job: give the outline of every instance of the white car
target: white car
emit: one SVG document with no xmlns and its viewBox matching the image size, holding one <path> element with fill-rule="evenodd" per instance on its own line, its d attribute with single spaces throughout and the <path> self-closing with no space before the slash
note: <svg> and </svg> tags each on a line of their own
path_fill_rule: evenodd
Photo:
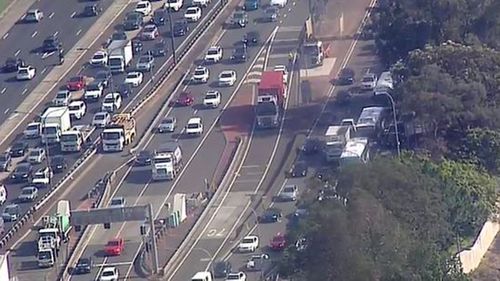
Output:
<svg viewBox="0 0 500 281">
<path fill-rule="evenodd" d="M 70 117 L 77 119 L 81 119 L 86 113 L 86 104 L 82 101 L 72 101 L 68 106 L 69 113 Z"/>
<path fill-rule="evenodd" d="M 104 90 L 104 86 L 102 82 L 98 81 L 93 81 L 93 82 L 85 86 L 84 97 L 85 101 L 90 102 L 97 101 L 102 95 Z"/>
<path fill-rule="evenodd" d="M 92 122 L 92 125 L 98 127 L 104 127 L 111 121 L 111 117 L 109 113 L 107 112 L 98 112 L 94 114 Z"/>
<path fill-rule="evenodd" d="M 286 185 L 280 193 L 279 192 L 278 198 L 284 201 L 296 201 L 298 196 L 298 187 L 295 185 Z"/>
<path fill-rule="evenodd" d="M 110 207 L 117 207 L 121 208 L 125 207 L 125 198 L 123 197 L 114 197 L 116 198 L 112 198 L 110 203 Z"/>
<path fill-rule="evenodd" d="M 150 2 L 148 1 L 139 1 L 136 6 L 134 11 L 138 13 L 140 13 L 146 16 L 150 14 L 151 14 L 152 10 L 152 6 Z"/>
<path fill-rule="evenodd" d="M 192 78 L 192 81 L 195 83 L 207 83 L 209 79 L 209 69 L 203 66 L 199 66 L 195 68 Z"/>
<path fill-rule="evenodd" d="M 202 135 L 203 133 L 203 126 L 201 117 L 193 117 L 189 119 L 185 128 L 185 130 L 186 134 L 191 135 Z"/>
<path fill-rule="evenodd" d="M 102 281 L 117 281 L 119 278 L 119 272 L 117 268 L 115 267 L 104 267 L 104 268 L 101 273 L 100 276 L 99 280 Z"/>
<path fill-rule="evenodd" d="M 221 101 L 221 95 L 219 91 L 209 90 L 205 95 L 203 102 L 204 106 L 212 108 L 216 108 L 220 105 Z"/>
<path fill-rule="evenodd" d="M 108 63 L 108 56 L 107 52 L 103 51 L 97 51 L 89 61 L 90 65 L 94 66 L 107 65 Z"/>
<path fill-rule="evenodd" d="M 45 187 L 49 185 L 51 181 L 53 174 L 51 169 L 47 167 L 46 167 L 39 169 L 33 176 L 32 180 L 32 184 L 35 186 L 40 186 Z"/>
<path fill-rule="evenodd" d="M 165 117 L 160 123 L 158 127 L 158 131 L 159 133 L 170 132 L 174 132 L 177 125 L 177 121 L 175 117 Z"/>
<path fill-rule="evenodd" d="M 17 80 L 30 80 L 34 78 L 36 74 L 36 69 L 32 66 L 27 66 L 23 67 L 19 67 L 18 70 L 16 77 Z"/>
<path fill-rule="evenodd" d="M 41 132 L 41 127 L 42 127 L 40 122 L 31 122 L 33 123 L 29 123 L 23 133 L 24 137 L 27 138 L 31 139 L 32 138 L 36 138 L 40 136 Z"/>
<path fill-rule="evenodd" d="M 361 88 L 364 90 L 371 90 L 375 89 L 377 82 L 377 77 L 375 74 L 371 73 L 366 73 L 363 77 L 361 83 Z"/>
<path fill-rule="evenodd" d="M 228 281 L 246 281 L 246 274 L 243 272 L 232 272 L 227 275 L 225 280 Z"/>
<path fill-rule="evenodd" d="M 141 36 L 143 40 L 155 40 L 159 35 L 159 30 L 157 26 L 153 24 L 147 24 L 143 29 Z"/>
<path fill-rule="evenodd" d="M 142 72 L 129 72 L 126 77 L 124 83 L 132 85 L 134 87 L 138 87 L 143 81 L 143 76 Z"/>
<path fill-rule="evenodd" d="M 183 0 L 166 0 L 165 3 L 164 8 L 167 9 L 171 9 L 175 11 L 176 12 L 178 11 L 182 8 L 183 4 Z"/>
<path fill-rule="evenodd" d="M 33 148 L 29 150 L 27 159 L 29 163 L 33 164 L 37 164 L 41 163 L 45 160 L 46 154 L 45 150 L 41 148 Z"/>
<path fill-rule="evenodd" d="M 287 84 L 288 80 L 288 73 L 287 69 L 285 65 L 277 65 L 274 67 L 274 71 L 278 72 L 282 72 L 283 74 L 283 83 Z"/>
<path fill-rule="evenodd" d="M 18 200 L 22 202 L 31 202 L 35 200 L 38 196 L 38 190 L 36 187 L 32 186 L 30 186 L 22 188 L 20 195 L 18 196 Z"/>
<path fill-rule="evenodd" d="M 121 93 L 114 92 L 116 93 L 108 93 L 105 97 L 102 104 L 101 109 L 102 111 L 109 112 L 113 112 L 121 108 L 122 102 L 122 98 L 120 94 Z"/>
<path fill-rule="evenodd" d="M 281 8 L 285 7 L 287 4 L 287 0 L 271 0 L 270 5 L 273 6 L 277 6 Z"/>
<path fill-rule="evenodd" d="M 24 21 L 27 22 L 39 22 L 43 19 L 44 15 L 43 12 L 37 9 L 32 9 L 27 12 L 24 18 Z"/>
<path fill-rule="evenodd" d="M 67 106 L 71 101 L 71 92 L 67 90 L 60 90 L 56 95 L 56 96 L 53 101 L 53 104 L 57 106 Z"/>
<path fill-rule="evenodd" d="M 192 4 L 198 6 L 203 7 L 207 7 L 211 2 L 210 0 L 192 0 Z"/>
<path fill-rule="evenodd" d="M 192 22 L 197 22 L 202 16 L 202 11 L 200 7 L 196 6 L 192 6 L 192 7 L 187 8 L 185 13 L 184 16 L 185 19 Z"/>
<path fill-rule="evenodd" d="M 239 253 L 240 252 L 254 252 L 259 246 L 259 240 L 258 236 L 254 235 L 251 235 L 244 237 L 238 246 Z"/>
<path fill-rule="evenodd" d="M 211 46 L 207 51 L 204 58 L 205 62 L 212 63 L 216 63 L 223 59 L 223 48 L 220 46 Z"/>
<path fill-rule="evenodd" d="M 236 72 L 233 70 L 224 70 L 219 74 L 218 81 L 219 86 L 233 86 L 235 83 L 237 78 L 236 77 Z"/>
</svg>

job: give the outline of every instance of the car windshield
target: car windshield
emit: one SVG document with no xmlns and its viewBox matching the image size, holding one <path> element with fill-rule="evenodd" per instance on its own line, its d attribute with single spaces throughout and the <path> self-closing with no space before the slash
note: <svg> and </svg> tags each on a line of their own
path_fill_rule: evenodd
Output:
<svg viewBox="0 0 500 281">
<path fill-rule="evenodd" d="M 230 274 L 228 275 L 226 280 L 240 280 L 240 278 L 238 274 Z"/>
<path fill-rule="evenodd" d="M 196 123 L 191 123 L 187 125 L 187 128 L 191 129 L 195 129 L 199 127 L 200 126 Z"/>
<path fill-rule="evenodd" d="M 188 10 L 187 8 L 186 14 L 196 14 L 198 11 L 198 9 L 194 8 L 189 8 Z"/>
<path fill-rule="evenodd" d="M 12 214 L 16 214 L 18 209 L 18 207 L 16 206 L 7 206 L 4 211 L 5 213 Z"/>
<path fill-rule="evenodd" d="M 205 73 L 205 69 L 196 69 L 194 73 L 194 75 L 204 75 Z"/>
<path fill-rule="evenodd" d="M 152 32 L 157 28 L 154 26 L 146 26 L 144 29 L 145 32 Z"/>
<path fill-rule="evenodd" d="M 132 74 L 128 74 L 126 78 L 129 79 L 134 79 L 138 78 L 139 75 L 135 73 L 130 73 Z"/>
<path fill-rule="evenodd" d="M 374 78 L 370 76 L 365 76 L 364 78 L 363 76 L 362 82 L 373 82 L 374 80 Z"/>
<path fill-rule="evenodd" d="M 222 78 L 231 78 L 232 77 L 232 73 L 223 73 L 219 76 Z"/>
<path fill-rule="evenodd" d="M 31 153 L 28 155 L 33 156 L 38 156 L 42 153 L 38 150 L 34 150 L 29 152 Z"/>
<path fill-rule="evenodd" d="M 128 14 L 126 18 L 126 20 L 131 21 L 135 20 L 141 17 L 141 15 L 137 13 L 130 13 L 132 14 Z"/>
<path fill-rule="evenodd" d="M 208 55 L 217 55 L 218 53 L 218 49 L 214 49 L 216 48 L 213 49 L 209 49 L 207 52 Z"/>
<path fill-rule="evenodd" d="M 172 124 L 173 123 L 173 119 L 164 119 L 162 122 L 162 124 Z"/>
<path fill-rule="evenodd" d="M 93 58 L 98 60 L 99 59 L 103 59 L 105 57 L 103 53 L 99 53 L 95 54 Z"/>
<path fill-rule="evenodd" d="M 100 88 L 99 84 L 94 83 L 89 85 L 88 84 L 87 89 L 89 91 L 96 91 L 100 90 Z"/>
<path fill-rule="evenodd" d="M 151 59 L 149 56 L 144 56 L 139 59 L 139 63 L 149 63 Z"/>
<path fill-rule="evenodd" d="M 33 193 L 35 191 L 31 188 L 25 188 L 27 189 L 23 189 L 22 192 L 23 195 L 29 195 Z"/>
<path fill-rule="evenodd" d="M 205 98 L 208 99 L 215 99 L 217 98 L 217 94 L 213 93 L 209 93 L 211 94 L 206 94 Z"/>
<path fill-rule="evenodd" d="M 90 264 L 90 260 L 86 258 L 82 259 L 79 259 L 77 264 L 81 266 L 85 266 Z"/>
<path fill-rule="evenodd" d="M 43 179 L 45 178 L 45 174 L 42 172 L 38 173 L 37 172 L 34 176 L 35 179 Z"/>
<path fill-rule="evenodd" d="M 111 201 L 111 205 L 119 205 L 123 204 L 121 199 L 114 199 Z M 117 243 L 113 245 L 118 245 L 118 242 L 117 241 L 113 241 L 111 242 L 115 242 Z"/>
<path fill-rule="evenodd" d="M 108 246 L 119 246 L 119 241 L 117 240 L 112 240 L 114 241 L 109 241 L 108 244 Z"/>
<path fill-rule="evenodd" d="M 290 193 L 294 192 L 294 187 L 285 187 L 283 191 L 283 192 L 288 193 Z"/>
<path fill-rule="evenodd" d="M 28 11 L 27 13 L 27 17 L 35 17 L 37 13 L 36 11 Z"/>
<path fill-rule="evenodd" d="M 72 105 L 74 106 L 70 106 L 68 107 L 70 111 L 76 111 L 80 110 L 80 106 L 78 105 Z"/>
<path fill-rule="evenodd" d="M 33 125 L 29 125 L 27 128 L 28 131 L 34 131 L 39 129 L 39 125 L 35 124 Z"/>
<path fill-rule="evenodd" d="M 80 77 L 73 77 L 68 81 L 73 82 L 79 82 L 83 79 Z"/>
<path fill-rule="evenodd" d="M 94 120 L 104 120 L 105 119 L 105 115 L 103 114 L 97 114 L 96 116 L 95 114 Z"/>
<path fill-rule="evenodd" d="M 233 18 L 239 20 L 244 18 L 244 14 L 242 13 L 235 13 L 233 16 Z"/>
<path fill-rule="evenodd" d="M 164 10 L 157 10 L 154 12 L 154 16 L 157 17 L 163 17 L 165 13 Z"/>
<path fill-rule="evenodd" d="M 255 242 L 254 241 L 254 239 L 252 238 L 246 238 L 242 240 L 242 243 L 247 244 Z"/>
<path fill-rule="evenodd" d="M 17 143 L 13 145 L 13 149 L 20 150 L 18 149 L 23 149 L 25 146 L 25 144 L 23 143 Z"/>
<path fill-rule="evenodd" d="M 111 270 L 105 270 L 107 271 L 103 271 L 102 276 L 108 277 L 109 276 L 113 276 L 114 274 L 115 273 Z"/>
<path fill-rule="evenodd" d="M 20 69 L 19 72 L 19 74 L 27 74 L 28 72 L 28 70 L 26 69 Z"/>
<path fill-rule="evenodd" d="M 68 94 L 64 92 L 60 92 L 62 93 L 58 93 L 56 96 L 57 99 L 63 99 L 67 98 Z"/>
<path fill-rule="evenodd" d="M 139 3 L 137 6 L 138 9 L 142 9 L 147 8 L 147 4 L 145 3 Z"/>
</svg>

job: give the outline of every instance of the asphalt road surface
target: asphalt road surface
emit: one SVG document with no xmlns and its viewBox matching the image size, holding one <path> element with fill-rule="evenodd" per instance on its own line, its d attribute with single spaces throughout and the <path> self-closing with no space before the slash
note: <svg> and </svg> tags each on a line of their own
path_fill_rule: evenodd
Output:
<svg viewBox="0 0 500 281">
<path fill-rule="evenodd" d="M 32 280 L 31 278 L 40 272 L 46 272 L 49 270 L 34 270 L 33 261 L 36 260 L 35 253 L 36 248 L 22 247 L 22 251 L 17 255 L 12 256 L 12 263 L 16 264 L 16 268 L 20 274 L 18 274 L 20 280 L 28 279 Z M 137 101 L 140 95 L 146 92 L 147 87 L 151 87 L 151 83 L 147 83 L 147 78 L 151 77 L 151 74 L 146 74 L 145 82 L 139 87 L 134 89 L 133 94 L 129 97 L 124 99 L 123 108 L 132 103 Z M 94 113 L 100 111 L 101 102 L 93 103 L 87 105 L 87 114 L 80 120 L 74 120 L 73 125 L 90 124 Z M 105 154 L 105 161 L 100 161 L 100 164 L 104 164 L 105 169 L 102 168 L 95 170 L 102 174 L 122 159 L 122 154 L 117 154 Z M 23 184 L 11 184 L 6 182 L 9 189 L 9 203 L 16 202 L 16 199 L 19 194 Z M 74 154 L 64 154 L 69 168 L 80 156 L 79 152 Z M 83 67 L 80 73 L 90 76 L 94 75 L 98 70 L 97 68 Z M 157 72 L 164 63 L 165 63 L 172 52 L 168 50 L 167 56 L 156 60 Z M 113 85 L 120 85 L 123 81 L 123 75 L 113 76 Z M 144 42 L 144 52 L 148 51 L 159 39 L 154 42 Z M 190 33 L 186 36 L 176 38 L 176 47 L 180 46 L 186 39 Z M 93 54 L 92 52 L 82 60 L 78 67 L 85 66 L 89 58 Z M 53 155 L 60 154 L 58 147 L 51 147 L 49 155 Z M 36 238 L 36 233 L 32 233 L 24 239 L 27 241 L 34 241 Z M 173 13 L 173 20 L 183 17 L 183 10 L 177 13 Z M 30 147 L 34 147 L 39 146 L 39 140 L 29 140 Z M 21 204 L 22 213 L 28 210 L 32 204 Z M 87 190 L 96 183 L 94 182 L 82 185 Z M 162 37 L 168 36 L 168 31 L 162 26 Z M 109 34 L 104 34 L 99 42 L 104 42 L 108 38 Z M 96 130 L 92 137 L 94 140 L 98 135 L 101 130 Z M 128 32 L 129 38 L 135 36 L 138 32 Z M 57 182 L 61 175 L 57 175 L 53 178 L 53 182 Z M 39 196 L 43 196 L 47 189 L 41 189 Z M 90 50 L 98 50 L 100 46 L 91 46 Z M 191 33 L 197 24 L 197 23 L 190 26 Z M 214 3 L 205 10 L 205 12 L 213 8 Z M 8 177 L 8 173 L 2 173 L 3 178 Z M 134 6 L 132 4 L 126 11 L 132 10 Z M 75 72 L 62 81 L 67 81 Z M 131 66 L 135 66 L 137 55 Z M 12 224 L 7 222 L 6 227 L 9 228 Z M 160 5 L 155 2 L 154 5 Z M 42 166 L 43 164 L 36 167 Z"/>
<path fill-rule="evenodd" d="M 38 23 L 24 23 L 21 18 L 0 40 L 0 63 L 4 63 L 6 59 L 10 57 L 21 58 L 28 64 L 36 67 L 36 76 L 31 81 L 18 81 L 15 79 L 16 73 L 0 73 L 0 123 L 3 123 L 16 108 L 57 63 L 58 59 L 57 54 L 45 54 L 38 50 L 42 45 L 43 40 L 52 35 L 56 34 L 62 44 L 64 49 L 68 50 L 72 48 L 90 26 L 96 21 L 96 17 L 81 17 L 80 14 L 89 2 L 83 2 L 78 0 L 58 1 L 41 0 L 36 2 L 30 9 L 38 9 L 44 13 L 44 18 Z M 98 5 L 104 10 L 109 7 L 112 2 L 111 0 L 101 0 Z"/>
</svg>

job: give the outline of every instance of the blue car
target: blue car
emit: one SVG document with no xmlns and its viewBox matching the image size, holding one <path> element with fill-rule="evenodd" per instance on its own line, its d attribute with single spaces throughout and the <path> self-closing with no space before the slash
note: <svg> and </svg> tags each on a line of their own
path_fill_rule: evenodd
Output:
<svg viewBox="0 0 500 281">
<path fill-rule="evenodd" d="M 243 8 L 248 11 L 256 10 L 259 9 L 260 5 L 260 0 L 245 0 Z"/>
</svg>

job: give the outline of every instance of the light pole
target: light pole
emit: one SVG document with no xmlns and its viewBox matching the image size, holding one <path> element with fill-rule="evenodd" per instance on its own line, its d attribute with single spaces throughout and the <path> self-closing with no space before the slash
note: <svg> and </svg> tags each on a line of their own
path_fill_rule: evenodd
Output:
<svg viewBox="0 0 500 281">
<path fill-rule="evenodd" d="M 395 102 L 392 96 L 392 95 L 387 92 L 383 91 L 384 92 L 375 92 L 376 97 L 377 96 L 384 95 L 388 97 L 391 103 L 393 115 L 395 129 L 395 133 L 397 149 L 398 157 L 402 156 L 401 155 L 398 127 L 396 113 Z"/>
<path fill-rule="evenodd" d="M 172 54 L 174 65 L 177 64 L 176 52 L 174 36 L 173 24 L 172 19 L 171 12 L 171 8 L 169 7 L 168 6 L 167 11 L 169 20 L 170 32 L 170 38 L 171 42 Z"/>
</svg>

